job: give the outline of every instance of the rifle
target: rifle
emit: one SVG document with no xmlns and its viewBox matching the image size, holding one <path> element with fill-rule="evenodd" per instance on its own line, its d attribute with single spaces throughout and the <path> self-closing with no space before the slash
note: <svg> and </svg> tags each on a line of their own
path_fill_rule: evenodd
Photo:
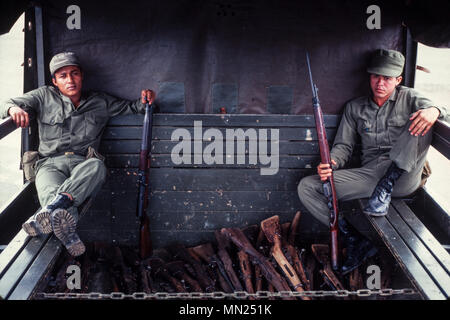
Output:
<svg viewBox="0 0 450 320">
<path fill-rule="evenodd" d="M 207 243 L 205 244 L 199 245 L 190 249 L 200 257 L 203 261 L 207 263 L 209 267 L 215 271 L 215 278 L 219 280 L 219 283 L 224 291 L 230 293 L 234 291 L 233 285 L 227 274 L 224 266 L 215 253 L 211 243 Z"/>
<path fill-rule="evenodd" d="M 294 289 L 299 292 L 304 292 L 301 282 L 296 272 L 285 256 L 282 251 L 282 247 L 281 230 L 279 222 L 279 216 L 275 215 L 276 216 L 266 219 L 261 222 L 261 228 L 266 236 L 268 240 L 273 246 L 271 250 L 271 254 L 290 283 Z M 311 299 L 305 296 L 300 298 L 304 300 L 309 300 Z"/>
<path fill-rule="evenodd" d="M 150 232 L 149 219 L 147 215 L 147 210 L 149 202 L 148 198 L 149 196 L 149 183 L 150 155 L 152 136 L 152 125 L 153 105 L 150 105 L 146 99 L 145 115 L 144 120 L 141 145 L 138 178 L 138 193 L 137 216 L 140 221 L 139 250 L 141 259 L 145 259 L 152 255 L 152 245 Z"/>
<path fill-rule="evenodd" d="M 328 198 L 328 207 L 330 211 L 330 250 L 331 266 L 334 271 L 339 270 L 339 253 L 338 230 L 338 206 L 336 192 L 334 183 L 333 174 L 323 183 L 324 195 Z M 318 96 L 318 88 L 313 82 L 310 64 L 309 55 L 307 52 L 306 57 L 310 80 L 312 89 L 313 97 L 312 99 L 314 112 L 315 122 L 319 145 L 321 159 L 321 163 L 332 166 L 330 152 L 326 134 L 322 111 Z"/>
<path fill-rule="evenodd" d="M 323 268 L 320 273 L 326 283 L 334 290 L 345 290 L 345 288 L 337 277 L 331 269 L 330 260 L 328 256 L 329 250 L 328 245 L 320 244 L 311 244 L 311 249 L 318 262 L 322 264 Z"/>
<path fill-rule="evenodd" d="M 225 269 L 232 284 L 232 288 L 236 291 L 243 291 L 243 288 L 233 268 L 233 263 L 227 250 L 227 247 L 229 247 L 229 239 L 222 235 L 220 231 L 216 229 L 215 233 L 215 237 L 217 241 L 217 246 L 218 250 L 217 254 Z"/>
<path fill-rule="evenodd" d="M 179 243 L 174 243 L 169 245 L 168 249 L 172 255 L 175 260 L 179 259 L 191 265 L 195 273 L 194 275 L 202 287 L 203 291 L 210 292 L 215 291 L 215 281 L 212 279 L 210 277 L 205 266 L 200 262 L 194 258 L 190 252 L 184 246 Z"/>
<path fill-rule="evenodd" d="M 184 293 L 187 292 L 187 291 L 182 282 L 171 275 L 170 274 L 166 268 L 163 260 L 157 257 L 152 257 L 147 260 L 146 261 L 148 265 L 151 269 L 152 276 L 156 278 L 160 277 L 169 283 L 176 291 L 176 292 L 180 292 Z"/>
<path fill-rule="evenodd" d="M 166 264 L 166 266 L 167 270 L 175 277 L 179 279 L 181 281 L 188 284 L 191 290 L 189 291 L 194 292 L 203 292 L 203 291 L 198 281 L 191 277 L 184 269 L 184 262 L 180 261 L 172 261 Z"/>
<path fill-rule="evenodd" d="M 253 264 L 259 264 L 262 273 L 266 279 L 271 284 L 279 291 L 290 291 L 290 287 L 287 283 L 275 269 L 269 260 L 255 249 L 240 229 L 232 228 L 222 228 L 221 233 L 231 240 L 238 248 L 243 251 L 249 255 L 253 261 Z M 295 300 L 295 298 L 291 297 L 286 297 L 287 300 Z"/>
</svg>

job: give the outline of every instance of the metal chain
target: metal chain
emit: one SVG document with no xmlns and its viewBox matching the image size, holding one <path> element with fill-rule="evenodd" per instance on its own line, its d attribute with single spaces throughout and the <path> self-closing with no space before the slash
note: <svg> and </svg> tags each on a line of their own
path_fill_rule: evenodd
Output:
<svg viewBox="0 0 450 320">
<path fill-rule="evenodd" d="M 272 297 L 280 298 L 293 297 L 346 297 L 351 296 L 366 297 L 378 295 L 380 296 L 405 295 L 412 295 L 418 293 L 413 289 L 381 289 L 377 290 L 363 289 L 353 291 L 345 290 L 327 291 L 323 290 L 298 292 L 296 291 L 281 291 L 277 292 L 263 291 L 258 291 L 255 293 L 250 293 L 243 291 L 238 291 L 231 293 L 219 292 L 212 292 L 202 293 L 204 292 L 174 293 L 163 292 L 151 293 L 138 292 L 131 294 L 127 294 L 120 292 L 115 292 L 107 294 L 99 293 L 38 293 L 39 296 L 46 299 L 83 299 L 96 300 L 103 299 L 122 300 L 126 299 L 141 300 L 158 300 L 181 299 L 213 299 L 217 300 L 226 298 L 245 299 L 251 297 L 262 299 L 266 299 Z"/>
</svg>

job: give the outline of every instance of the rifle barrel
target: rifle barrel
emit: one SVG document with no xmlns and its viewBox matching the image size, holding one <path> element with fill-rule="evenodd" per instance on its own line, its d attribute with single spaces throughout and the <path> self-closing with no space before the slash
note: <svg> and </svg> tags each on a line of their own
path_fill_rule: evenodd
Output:
<svg viewBox="0 0 450 320">
<path fill-rule="evenodd" d="M 317 97 L 317 93 L 316 86 L 315 86 L 313 81 L 311 68 L 310 65 L 309 53 L 307 52 L 306 51 L 307 68 L 308 66 L 309 77 L 312 90 L 313 96 L 313 98 L 315 98 Z"/>
<path fill-rule="evenodd" d="M 146 101 L 145 113 L 143 127 L 141 146 L 139 165 L 138 184 L 139 185 L 138 192 L 137 215 L 140 220 L 140 224 L 139 249 L 141 258 L 146 258 L 152 254 L 152 246 L 150 233 L 149 220 L 146 212 L 148 207 L 149 182 L 150 156 L 152 136 L 152 118 L 153 110 L 152 106 Z"/>
</svg>

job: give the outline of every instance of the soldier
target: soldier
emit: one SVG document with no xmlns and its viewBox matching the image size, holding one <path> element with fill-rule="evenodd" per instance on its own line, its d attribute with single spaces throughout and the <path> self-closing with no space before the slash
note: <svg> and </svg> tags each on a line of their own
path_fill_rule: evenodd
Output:
<svg viewBox="0 0 450 320">
<path fill-rule="evenodd" d="M 439 107 L 413 89 L 401 86 L 403 68 L 405 59 L 399 51 L 379 49 L 375 52 L 367 70 L 370 75 L 371 96 L 360 97 L 347 103 L 331 152 L 332 168 L 327 164 L 319 164 L 317 168 L 318 175 L 306 177 L 299 182 L 298 191 L 300 199 L 309 212 L 322 223 L 329 225 L 329 211 L 326 198 L 323 193 L 322 182 L 333 173 L 338 200 L 351 200 L 361 198 L 370 198 L 363 212 L 372 216 L 385 216 L 392 196 L 400 197 L 409 195 L 417 189 L 421 182 L 421 175 L 432 136 L 430 129 L 438 118 L 443 119 L 447 116 L 446 109 Z M 341 268 L 341 273 L 346 274 L 358 267 L 368 258 L 376 254 L 377 250 L 371 242 L 347 222 L 343 216 L 339 218 L 339 227 L 343 242 L 347 249 L 346 259 Z M 361 161 L 362 168 L 342 169 L 350 158 L 359 137 L 361 139 L 362 149 Z"/>
<path fill-rule="evenodd" d="M 86 198 L 98 191 L 105 180 L 107 171 L 101 155 L 97 152 L 103 130 L 110 117 L 127 114 L 145 112 L 145 98 L 151 104 L 156 96 L 152 90 L 142 90 L 140 99 L 133 101 L 122 100 L 102 92 L 82 92 L 83 71 L 77 56 L 71 52 L 64 52 L 54 56 L 50 63 L 50 70 L 54 86 L 43 86 L 20 97 L 11 99 L 0 105 L 0 117 L 4 118 L 10 115 L 17 126 L 24 128 L 29 125 L 30 116 L 36 116 L 39 132 L 39 150 L 33 154 L 39 155 L 39 160 L 33 165 L 36 187 L 41 207 L 39 211 L 21 226 L 31 236 L 53 232 L 72 256 L 78 256 L 84 253 L 85 247 L 76 232 L 78 217 L 77 207 L 83 203 Z"/>
</svg>

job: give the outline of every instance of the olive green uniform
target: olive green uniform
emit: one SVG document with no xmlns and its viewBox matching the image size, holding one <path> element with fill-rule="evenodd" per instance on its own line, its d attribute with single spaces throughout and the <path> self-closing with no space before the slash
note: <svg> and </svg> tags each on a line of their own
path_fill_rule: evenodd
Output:
<svg viewBox="0 0 450 320">
<path fill-rule="evenodd" d="M 411 123 L 409 119 L 413 113 L 420 109 L 428 108 L 433 106 L 439 109 L 440 113 L 439 119 L 446 119 L 448 115 L 445 108 L 438 107 L 431 101 L 413 89 L 402 86 L 398 86 L 382 107 L 375 104 L 370 97 L 363 97 L 355 99 L 347 103 L 331 152 L 331 158 L 335 160 L 337 165 L 333 167 L 333 172 L 337 196 L 339 200 L 350 200 L 370 197 L 375 187 L 393 160 L 399 168 L 407 170 L 396 183 L 393 193 L 394 197 L 408 195 L 415 191 L 420 185 L 422 171 L 432 136 L 431 130 L 424 136 L 411 136 L 408 130 Z M 318 175 L 303 178 L 298 185 L 298 193 L 301 201 L 311 214 L 324 224 L 329 225 L 329 211 L 326 198 L 323 193 L 322 183 Z M 362 168 L 336 170 L 344 167 L 348 161 L 359 138 L 361 139 L 362 151 L 361 160 Z"/>
<path fill-rule="evenodd" d="M 127 114 L 143 112 L 146 106 L 138 100 L 134 101 L 123 100 L 101 92 L 83 93 L 79 107 L 75 108 L 69 98 L 61 94 L 55 87 L 45 86 L 29 92 L 18 98 L 11 99 L 0 105 L 0 118 L 8 117 L 8 111 L 10 107 L 19 106 L 37 119 L 39 131 L 39 153 L 40 159 L 36 164 L 36 186 L 41 206 L 47 205 L 57 193 L 66 192 L 72 195 L 74 199 L 74 207 L 78 207 L 89 196 L 100 188 L 106 177 L 106 168 L 103 162 L 96 158 L 85 159 L 89 148 L 90 147 L 98 150 L 102 133 L 110 117 Z"/>
</svg>

